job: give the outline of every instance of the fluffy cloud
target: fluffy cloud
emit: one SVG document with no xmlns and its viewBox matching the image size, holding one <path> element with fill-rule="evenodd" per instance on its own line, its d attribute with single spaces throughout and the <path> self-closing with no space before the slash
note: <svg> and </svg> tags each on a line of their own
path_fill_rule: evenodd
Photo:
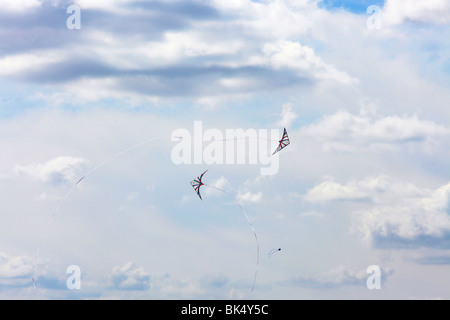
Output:
<svg viewBox="0 0 450 320">
<path fill-rule="evenodd" d="M 153 2 L 149 4 L 144 2 L 116 1 L 112 3 L 79 1 L 83 18 L 80 32 L 71 33 L 70 40 L 65 32 L 65 25 L 39 25 L 36 20 L 49 21 L 55 16 L 64 22 L 65 8 L 63 4 L 42 7 L 35 14 L 43 19 L 30 19 L 29 23 L 19 26 L 11 19 L 12 31 L 18 34 L 17 38 L 30 38 L 36 28 L 43 30 L 42 39 L 48 34 L 52 39 L 36 43 L 30 52 L 28 43 L 12 43 L 6 34 L 0 34 L 0 40 L 7 45 L 0 60 L 2 78 L 38 83 L 50 83 L 60 99 L 66 97 L 67 102 L 74 99 L 91 101 L 106 98 L 109 94 L 121 99 L 169 98 L 180 97 L 199 99 L 214 99 L 243 94 L 252 94 L 266 91 L 308 86 L 325 81 L 329 81 L 347 85 L 355 83 L 354 78 L 325 61 L 309 46 L 287 38 L 307 31 L 298 25 L 310 12 L 319 10 L 314 3 L 306 1 L 301 5 L 279 0 L 266 3 L 240 2 L 239 6 L 247 8 L 244 13 L 220 2 L 205 3 L 198 1 Z M 279 28 L 279 21 L 285 21 L 288 16 L 297 25 L 294 29 L 291 23 L 274 33 L 264 32 L 268 28 Z M 223 37 L 215 36 L 225 28 L 229 29 L 230 35 Z M 278 23 L 267 24 L 267 16 Z M 82 28 L 87 23 L 90 28 Z M 280 39 L 277 33 L 284 34 Z"/>
<path fill-rule="evenodd" d="M 367 177 L 361 180 L 357 180 L 353 179 L 345 183 L 341 183 L 335 182 L 331 177 L 308 190 L 304 197 L 305 201 L 312 202 L 335 201 L 343 200 L 356 201 L 369 201 L 373 203 L 387 203 L 395 199 L 406 197 L 418 197 L 427 194 L 427 190 L 422 190 L 410 183 L 395 182 L 387 176 L 376 176 L 372 177 Z"/>
<path fill-rule="evenodd" d="M 202 276 L 193 278 L 183 278 L 177 279 L 167 276 L 164 278 L 160 278 L 157 285 L 161 292 L 165 297 L 170 299 L 174 297 L 182 295 L 183 296 L 192 299 L 203 299 L 207 294 L 209 298 L 218 299 L 225 296 L 232 299 L 238 297 L 242 299 L 244 295 L 241 290 L 237 289 L 240 285 L 231 281 L 229 277 L 219 273 L 212 274 L 206 274 Z"/>
<path fill-rule="evenodd" d="M 150 288 L 150 275 L 145 272 L 143 268 L 138 266 L 132 262 L 128 262 L 123 267 L 115 266 L 112 271 L 110 277 L 114 287 L 118 289 L 125 290 L 140 290 L 138 291 L 147 290 Z"/>
<path fill-rule="evenodd" d="M 382 22 L 391 25 L 397 25 L 409 21 L 424 23 L 439 24 L 445 25 L 450 23 L 450 3 L 445 0 L 435 0 L 431 1 L 427 0 L 387 0 L 384 5 L 382 15 Z"/>
<path fill-rule="evenodd" d="M 241 203 L 257 203 L 261 201 L 263 196 L 262 192 L 253 193 L 249 192 L 240 193 L 236 196 L 238 202 Z"/>
<path fill-rule="evenodd" d="M 388 204 L 381 204 L 369 209 L 363 210 L 354 214 L 354 231 L 358 233 L 362 238 L 378 247 L 412 247 L 429 246 L 437 248 L 450 248 L 450 218 L 449 214 L 450 192 L 450 183 L 430 192 L 424 191 L 422 197 L 404 197 L 392 202 Z"/>
<path fill-rule="evenodd" d="M 324 150 L 352 152 L 360 150 L 362 148 L 404 144 L 412 142 L 429 142 L 448 135 L 450 131 L 447 127 L 438 124 L 428 120 L 422 120 L 416 115 L 409 116 L 409 115 L 378 116 L 367 112 L 361 112 L 358 116 L 345 111 L 339 111 L 334 114 L 324 116 L 321 120 L 314 124 L 306 126 L 300 130 L 302 134 L 311 139 L 322 141 Z"/>
<path fill-rule="evenodd" d="M 22 0 L 12 1 L 4 0 L 0 0 L 0 10 L 9 12 L 18 13 L 22 13 L 28 10 L 39 7 L 42 4 L 40 0 Z"/>
<path fill-rule="evenodd" d="M 213 187 L 213 188 L 207 187 L 202 189 L 201 192 L 205 194 L 206 195 L 222 195 L 222 193 L 214 188 L 222 189 L 225 189 L 229 187 L 230 185 L 229 181 L 224 177 L 222 176 L 214 180 L 210 183 L 207 183 Z"/>
<path fill-rule="evenodd" d="M 282 127 L 287 127 L 287 128 L 291 126 L 297 118 L 298 116 L 295 111 L 294 108 L 293 104 L 289 103 L 287 103 L 283 105 L 282 106 L 279 123 L 278 121 L 277 126 Z"/>
<path fill-rule="evenodd" d="M 110 279 L 115 289 L 126 291 L 134 291 L 138 294 L 143 294 L 143 297 L 148 297 L 147 294 L 155 298 L 159 298 L 163 297 L 169 299 L 182 296 L 188 298 L 202 298 L 208 291 L 210 297 L 219 293 L 223 294 L 230 291 L 236 284 L 231 282 L 229 278 L 222 274 L 205 274 L 198 277 L 187 277 L 175 278 L 166 273 L 164 274 L 153 274 L 151 275 L 144 271 L 144 268 L 137 266 L 134 262 L 129 262 L 122 266 L 115 266 L 110 275 Z"/>
<path fill-rule="evenodd" d="M 308 277 L 302 276 L 295 278 L 287 282 L 286 284 L 298 286 L 303 287 L 316 288 L 329 289 L 336 288 L 348 285 L 359 285 L 364 286 L 367 279 L 369 275 L 365 270 L 352 270 L 345 266 L 341 265 L 328 271 L 317 274 L 317 275 Z M 390 269 L 385 269 L 387 270 L 382 270 L 384 280 L 394 272 Z"/>
<path fill-rule="evenodd" d="M 16 256 L 12 257 L 3 252 L 0 252 L 0 278 L 15 278 L 30 277 L 32 269 L 31 259 L 25 256 Z"/>
<path fill-rule="evenodd" d="M 70 183 L 74 183 L 77 177 L 77 173 L 89 162 L 85 159 L 66 156 L 61 156 L 40 164 L 33 164 L 24 166 L 16 165 L 13 172 L 19 175 L 28 176 L 41 182 L 53 184 Z"/>
<path fill-rule="evenodd" d="M 334 67 L 323 62 L 321 58 L 317 56 L 312 48 L 304 46 L 297 42 L 283 40 L 272 43 L 265 44 L 263 48 L 264 58 L 253 57 L 255 62 L 261 59 L 263 63 L 267 64 L 276 70 L 281 70 L 285 69 L 298 71 L 301 76 L 308 78 L 324 80 L 333 80 L 348 85 L 356 82 L 357 81 L 344 72 L 337 71 Z"/>
<path fill-rule="evenodd" d="M 40 1 L 43 5 L 21 11 L 1 10 L 0 51 L 2 168 L 14 168 L 14 174 L 52 184 L 77 181 L 88 158 L 96 163 L 152 134 L 164 137 L 156 148 L 148 146 L 118 158 L 96 175 L 70 200 L 49 235 L 45 256 L 50 256 L 59 277 L 38 276 L 37 286 L 46 289 L 43 297 L 111 297 L 177 298 L 236 297 L 236 290 L 248 295 L 253 267 L 253 242 L 247 230 L 234 229 L 228 206 L 215 205 L 231 199 L 207 186 L 201 192 L 212 193 L 211 201 L 197 201 L 188 182 L 195 170 L 192 166 L 175 166 L 170 160 L 170 132 L 175 128 L 190 128 L 196 119 L 218 128 L 287 126 L 292 142 L 287 153 L 280 154 L 283 169 L 274 177 L 250 181 L 252 167 L 218 165 L 205 182 L 229 191 L 233 198 L 251 205 L 258 215 L 258 227 L 268 248 L 280 244 L 284 253 L 264 266 L 264 275 L 258 276 L 256 293 L 271 298 L 340 294 L 343 290 L 308 290 L 304 288 L 337 288 L 362 282 L 368 275 L 352 266 L 386 253 L 363 245 L 359 239 L 366 239 L 378 249 L 400 246 L 417 247 L 433 266 L 417 266 L 418 260 L 402 261 L 402 273 L 392 290 L 379 292 L 384 297 L 404 298 L 415 292 L 447 292 L 437 264 L 449 264 L 441 248 L 448 248 L 447 191 L 437 192 L 447 171 L 448 99 L 448 32 L 443 26 L 446 9 L 417 12 L 394 10 L 393 1 L 387 1 L 382 14 L 397 27 L 367 30 L 367 15 L 341 10 L 328 10 L 318 6 L 319 1 L 268 0 L 190 1 Z M 0 179 L 5 195 L 1 205 L 0 241 L 18 252 L 33 252 L 53 204 L 32 199 L 51 199 L 58 188 L 46 190 L 29 179 Z M 314 276 L 296 278 L 299 288 L 275 285 L 288 273 L 280 274 L 277 262 L 289 267 L 294 274 L 322 267 L 332 259 L 326 254 L 324 234 L 316 233 L 318 218 L 337 247 L 348 249 L 335 251 L 335 258 L 351 268 L 340 267 Z M 2 263 L 4 278 L 30 287 L 25 259 Z M 83 266 L 83 291 L 76 293 L 65 290 L 65 265 L 75 263 Z M 82 30 L 66 30 L 66 4 L 80 4 L 82 12 Z M 357 111 L 361 102 L 376 100 L 380 112 Z M 402 285 L 401 280 L 417 276 L 425 286 Z M 104 259 L 97 252 L 112 248 L 115 254 Z M 123 263 L 139 256 L 140 265 Z M 141 253 L 153 249 L 158 259 Z M 350 221 L 357 236 L 348 234 Z M 66 154 L 84 157 L 55 158 Z M 159 276 L 144 270 L 155 270 Z"/>
<path fill-rule="evenodd" d="M 315 202 L 335 200 L 360 200 L 365 199 L 369 196 L 357 188 L 356 189 L 352 182 L 350 186 L 342 185 L 333 181 L 324 181 L 318 185 L 308 191 L 304 198 L 310 202 Z"/>
<path fill-rule="evenodd" d="M 20 287 L 27 286 L 31 285 L 32 269 L 32 261 L 29 257 L 23 256 L 11 256 L 3 252 L 0 252 L 0 286 L 7 286 Z"/>
<path fill-rule="evenodd" d="M 34 71 L 38 71 L 43 68 L 52 64 L 58 63 L 63 61 L 65 53 L 60 51 L 46 50 L 48 51 L 42 51 L 38 53 L 26 53 L 13 55 L 9 55 L 0 59 L 0 69 L 1 67 L 0 76 L 10 76 L 15 77 L 21 74 L 26 73 L 31 73 Z"/>
<path fill-rule="evenodd" d="M 311 189 L 304 195 L 304 199 L 309 202 L 316 203 L 331 201 L 345 201 L 360 202 L 362 206 L 360 209 L 353 209 L 353 222 L 352 231 L 358 234 L 360 238 L 378 247 L 405 247 L 428 246 L 447 249 L 450 245 L 450 218 L 448 214 L 450 199 L 450 183 L 435 190 L 420 188 L 410 183 L 393 181 L 388 176 L 379 176 L 377 177 L 370 177 L 360 180 L 351 180 L 345 183 L 339 183 L 330 178 L 320 183 Z"/>
</svg>

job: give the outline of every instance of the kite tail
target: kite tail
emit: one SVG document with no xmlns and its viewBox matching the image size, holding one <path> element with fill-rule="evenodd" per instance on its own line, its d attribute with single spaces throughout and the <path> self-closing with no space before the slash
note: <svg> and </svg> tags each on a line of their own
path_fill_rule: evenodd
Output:
<svg viewBox="0 0 450 320">
<path fill-rule="evenodd" d="M 49 227 L 52 222 L 64 204 L 68 199 L 70 195 L 79 183 L 89 175 L 101 167 L 115 158 L 123 154 L 141 146 L 147 143 L 160 139 L 162 137 L 157 137 L 155 138 L 148 139 L 125 149 L 117 153 L 103 161 L 96 166 L 90 170 L 83 176 L 71 187 L 52 214 L 47 223 L 44 231 L 40 239 L 40 243 L 35 255 L 33 263 L 32 274 L 32 281 L 34 289 L 36 289 L 36 271 L 37 263 L 43 243 L 45 237 L 48 232 Z"/>
<path fill-rule="evenodd" d="M 237 202 L 233 196 L 227 192 L 219 188 L 209 185 L 205 184 L 203 185 L 217 190 L 222 192 L 228 196 L 238 205 L 247 221 L 253 233 L 256 243 L 257 247 L 256 258 L 256 267 L 253 282 L 251 291 L 250 296 L 252 295 L 254 290 L 256 281 L 259 264 L 259 243 L 257 235 L 252 223 L 251 224 L 250 220 L 242 206 L 241 206 L 239 202 Z"/>
</svg>

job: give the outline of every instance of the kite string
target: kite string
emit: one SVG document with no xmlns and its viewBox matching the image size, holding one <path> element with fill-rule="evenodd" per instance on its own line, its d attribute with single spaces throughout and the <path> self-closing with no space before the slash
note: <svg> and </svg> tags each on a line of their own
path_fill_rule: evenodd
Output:
<svg viewBox="0 0 450 320">
<path fill-rule="evenodd" d="M 93 168 L 84 175 L 77 183 L 77 184 L 83 179 L 99 168 L 107 163 L 113 159 L 123 154 L 141 146 L 147 143 L 160 139 L 162 137 L 155 137 L 157 138 L 152 138 L 141 142 L 125 149 L 121 151 L 106 159 Z"/>
<path fill-rule="evenodd" d="M 44 232 L 41 235 L 39 245 L 33 260 L 32 273 L 32 277 L 33 287 L 36 288 L 35 279 L 36 279 L 35 275 L 36 271 L 37 261 L 39 257 L 41 249 L 43 245 L 45 237 L 47 234 L 49 230 L 50 226 L 54 219 L 57 213 L 61 208 L 75 188 L 76 184 L 75 183 L 68 191 L 65 195 L 60 203 L 56 208 L 49 219 L 48 220 L 45 226 Z"/>
<path fill-rule="evenodd" d="M 78 184 L 84 179 L 98 169 L 110 161 L 119 156 L 123 154 L 141 146 L 147 143 L 157 140 L 161 138 L 161 136 L 149 139 L 148 139 L 125 149 L 117 153 L 103 161 L 90 170 L 83 176 L 74 184 L 72 186 L 65 195 L 48 220 L 43 233 L 40 238 L 40 243 L 38 247 L 33 261 L 32 276 L 33 287 L 36 288 L 35 279 L 36 281 L 36 269 L 37 263 L 44 240 L 44 239 L 48 232 L 49 227 L 60 210 Z"/>
<path fill-rule="evenodd" d="M 232 199 L 234 203 L 238 205 L 247 221 L 249 224 L 251 229 L 252 229 L 257 246 L 256 263 L 256 267 L 254 276 L 253 283 L 250 295 L 252 295 L 255 286 L 256 280 L 259 264 L 259 251 L 260 251 L 259 247 L 259 243 L 257 235 L 252 223 L 251 222 L 245 211 L 238 201 L 237 202 L 233 196 L 229 193 L 217 187 L 205 184 L 203 184 L 203 185 L 217 190 L 222 192 L 228 196 Z"/>
<path fill-rule="evenodd" d="M 247 139 L 268 141 L 275 142 L 279 142 L 279 140 L 273 139 L 264 138 L 256 137 L 233 137 L 229 138 L 217 139 L 204 140 L 202 141 L 207 142 L 223 141 L 240 140 Z M 183 137 L 179 136 L 175 136 L 171 138 L 176 138 L 180 140 L 183 140 Z"/>
<path fill-rule="evenodd" d="M 257 137 L 232 137 L 232 138 L 214 139 L 210 139 L 209 142 L 220 141 L 240 140 L 246 139 L 248 138 L 250 141 L 250 139 L 254 140 L 261 140 L 266 141 L 279 142 L 279 140 L 264 138 Z"/>
<path fill-rule="evenodd" d="M 268 254 L 269 259 L 275 252 L 281 251 L 281 248 L 277 248 L 277 249 L 274 248 L 270 250 Z"/>
</svg>

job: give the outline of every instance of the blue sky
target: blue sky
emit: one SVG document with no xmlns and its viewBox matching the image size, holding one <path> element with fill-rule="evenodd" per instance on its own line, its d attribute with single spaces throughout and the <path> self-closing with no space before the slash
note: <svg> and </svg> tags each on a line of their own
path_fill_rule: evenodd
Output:
<svg viewBox="0 0 450 320">
<path fill-rule="evenodd" d="M 386 1 L 246 0 L 130 1 L 0 0 L 0 145 L 3 152 L 0 161 L 0 299 L 249 299 L 255 267 L 255 238 L 237 203 L 245 210 L 258 235 L 261 252 L 253 299 L 448 299 L 450 247 L 449 88 L 450 37 L 449 33 L 450 7 L 447 1 Z M 211 141 L 207 134 L 220 135 L 233 130 L 277 130 L 275 136 L 260 136 L 259 144 L 233 145 Z M 173 150 L 192 150 L 203 142 L 201 163 L 178 163 Z M 200 202 L 189 182 L 208 168 L 204 182 L 227 191 L 235 200 L 204 185 Z M 77 265 L 81 272 L 81 290 L 70 290 L 66 285 L 68 266 Z M 68 29 L 66 9 L 73 3 L 81 9 L 81 29 Z M 368 266 L 381 267 L 381 290 L 367 289 Z M 270 157 L 279 135 L 286 126 L 292 143 L 275 157 Z M 257 163 L 226 161 L 231 152 L 251 157 L 258 151 Z M 268 158 L 277 169 L 272 175 L 261 174 Z M 201 121 L 205 136 L 194 136 L 196 121 Z M 377 15 L 365 13 L 368 6 L 377 5 L 381 10 Z M 172 138 L 175 132 L 188 132 L 182 141 Z M 270 257 L 266 255 L 274 248 L 283 248 Z M 30 280 L 35 274 L 36 290 Z M 381 23 L 374 29 L 373 18 Z"/>
<path fill-rule="evenodd" d="M 363 14 L 367 13 L 367 8 L 372 5 L 377 5 L 375 6 L 383 7 L 385 1 L 381 0 L 375 1 L 366 0 L 360 1 L 348 1 L 342 0 L 344 1 L 332 0 L 325 0 L 318 3 L 318 5 L 329 10 L 336 9 L 342 9 L 357 14 Z"/>
</svg>

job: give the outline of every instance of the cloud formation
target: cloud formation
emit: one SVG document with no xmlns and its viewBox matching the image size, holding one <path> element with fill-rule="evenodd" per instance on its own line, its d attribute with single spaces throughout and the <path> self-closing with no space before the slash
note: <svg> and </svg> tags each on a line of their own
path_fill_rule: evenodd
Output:
<svg viewBox="0 0 450 320">
<path fill-rule="evenodd" d="M 26 279 L 29 283 L 31 278 L 32 270 L 32 262 L 30 258 L 25 256 L 11 256 L 3 252 L 0 252 L 0 280 L 3 284 L 8 283 L 9 285 L 13 284 L 9 281 L 17 281 Z"/>
<path fill-rule="evenodd" d="M 382 9 L 382 29 L 368 30 L 365 3 L 340 1 L 344 9 L 315 0 L 151 1 L 129 0 L 25 0 L 13 2 L 0 1 L 0 132 L 2 149 L 0 181 L 2 188 L 0 236 L 4 252 L 32 252 L 50 213 L 64 191 L 80 178 L 89 158 L 95 163 L 155 134 L 163 138 L 157 144 L 144 146 L 115 159 L 91 176 L 68 200 L 50 232 L 42 252 L 48 258 L 36 283 L 46 298 L 105 298 L 116 296 L 123 298 L 244 298 L 249 291 L 254 264 L 253 240 L 241 221 L 230 218 L 230 198 L 205 186 L 205 201 L 199 201 L 188 181 L 208 168 L 195 165 L 174 165 L 170 158 L 170 134 L 176 128 L 192 128 L 193 121 L 202 120 L 210 129 L 287 127 L 292 143 L 280 156 L 280 171 L 272 177 L 255 177 L 255 167 L 216 164 L 205 182 L 224 189 L 247 210 L 261 236 L 261 249 L 281 245 L 284 253 L 267 262 L 261 259 L 264 272 L 255 292 L 263 298 L 324 297 L 347 298 L 346 286 L 367 298 L 364 282 L 368 275 L 358 267 L 365 261 L 384 260 L 386 254 L 398 257 L 397 261 L 387 261 L 390 268 L 401 271 L 390 291 L 382 291 L 379 296 L 403 298 L 418 292 L 425 297 L 449 295 L 441 274 L 448 262 L 449 237 L 448 204 L 448 80 L 448 5 L 443 1 L 386 1 Z M 1 294 L 9 298 L 30 288 L 28 258 L 3 255 L 0 264 Z M 70 263 L 83 266 L 83 292 L 67 292 L 65 269 Z M 66 29 L 66 8 L 73 3 L 81 7 L 81 30 Z M 333 258 L 327 255 L 327 237 L 338 247 Z M 307 277 L 314 270 L 329 270 L 325 265 L 347 265 Z M 422 286 L 413 288 L 409 279 L 420 279 Z M 375 100 L 377 109 L 359 107 Z M 112 248 L 115 255 L 98 255 Z"/>
<path fill-rule="evenodd" d="M 328 178 L 312 188 L 305 194 L 304 199 L 309 202 L 340 201 L 346 200 L 351 201 L 364 201 L 378 204 L 387 203 L 394 200 L 407 197 L 411 198 L 418 197 L 428 194 L 428 190 L 423 190 L 410 183 L 396 182 L 384 174 L 383 176 L 372 176 L 359 180 L 352 179 L 345 183 L 335 182 L 333 178 Z"/>
<path fill-rule="evenodd" d="M 289 128 L 294 122 L 297 118 L 298 116 L 295 111 L 293 104 L 289 103 L 285 103 L 287 104 L 282 105 L 281 109 L 280 119 L 277 124 L 278 125 L 276 126 Z"/>
<path fill-rule="evenodd" d="M 248 191 L 246 192 L 242 192 L 238 193 L 237 197 L 236 197 L 238 202 L 241 203 L 257 203 L 261 201 L 263 196 L 262 192 L 252 193 Z"/>
<path fill-rule="evenodd" d="M 0 10 L 8 12 L 18 13 L 22 13 L 28 10 L 41 6 L 41 1 L 37 0 L 19 0 L 11 2 L 11 1 L 4 0 L 0 0 Z"/>
<path fill-rule="evenodd" d="M 450 3 L 445 0 L 437 0 L 433 1 L 421 0 L 386 0 L 383 9 L 382 16 L 383 22 L 385 22 L 389 25 L 398 25 L 407 22 L 411 22 L 433 24 L 444 25 L 449 23 L 450 19 Z"/>
<path fill-rule="evenodd" d="M 72 183 L 76 182 L 77 174 L 79 174 L 79 170 L 83 168 L 88 162 L 87 160 L 68 156 L 61 156 L 40 164 L 35 163 L 30 165 L 16 165 L 13 170 L 15 174 L 27 176 L 41 182 L 58 185 L 64 183 Z"/>
<path fill-rule="evenodd" d="M 139 266 L 132 262 L 129 262 L 122 266 L 115 266 L 110 274 L 110 278 L 114 287 L 121 290 L 136 290 L 141 291 L 150 289 L 150 275 L 144 271 L 144 268 Z"/>
<path fill-rule="evenodd" d="M 37 5 L 37 11 L 16 13 L 24 23 L 18 24 L 11 20 L 12 34 L 16 34 L 15 40 L 11 42 L 11 34 L 0 34 L 0 39 L 5 45 L 0 60 L 0 76 L 5 79 L 35 83 L 47 83 L 61 94 L 70 94 L 66 99 L 75 98 L 89 100 L 102 98 L 101 92 L 120 92 L 122 98 L 164 98 L 181 97 L 197 99 L 245 94 L 254 94 L 259 92 L 311 86 L 317 83 L 331 81 L 345 86 L 355 84 L 356 80 L 350 75 L 323 60 L 311 47 L 297 41 L 280 38 L 275 34 L 264 32 L 266 28 L 278 28 L 278 23 L 267 25 L 267 17 L 272 15 L 272 20 L 284 21 L 288 12 L 291 20 L 302 21 L 315 6 L 313 2 L 305 2 L 300 6 L 281 1 L 262 3 L 246 1 L 234 4 L 245 9 L 244 13 L 233 6 L 217 2 L 205 3 L 197 0 L 165 2 L 154 1 L 150 3 L 139 1 L 89 2 L 77 1 L 82 13 L 82 29 L 72 32 L 65 29 L 65 24 L 42 24 L 38 21 L 54 21 L 56 17 L 64 22 L 66 3 L 48 3 L 29 0 L 30 4 Z M 42 36 L 30 51 L 26 41 L 20 43 L 17 39 L 29 38 L 39 29 Z M 225 28 L 229 30 L 229 36 L 217 37 L 217 32 Z M 81 91 L 75 92 L 70 88 L 83 86 Z M 246 23 L 242 23 L 243 15 L 247 16 Z M 283 33 L 288 29 L 284 28 L 279 32 Z"/>
<path fill-rule="evenodd" d="M 307 201 L 313 203 L 324 203 L 332 201 L 345 201 L 359 203 L 363 206 L 358 209 L 352 209 L 353 224 L 352 229 L 360 238 L 376 247 L 390 248 L 415 247 L 424 247 L 449 248 L 450 242 L 450 218 L 448 214 L 450 199 L 450 183 L 433 190 L 419 187 L 411 183 L 393 181 L 389 176 L 379 176 L 377 177 L 367 177 L 361 180 L 351 180 L 345 183 L 340 183 L 329 178 L 307 191 L 303 198 Z"/>
<path fill-rule="evenodd" d="M 331 115 L 326 115 L 319 122 L 306 126 L 301 129 L 302 134 L 312 139 L 322 141 L 324 150 L 328 151 L 347 152 L 357 152 L 366 148 L 408 144 L 409 143 L 427 143 L 449 135 L 450 129 L 444 126 L 428 120 L 422 120 L 416 115 L 403 115 L 381 116 L 367 112 L 361 112 L 358 116 L 345 111 L 339 111 Z"/>
<path fill-rule="evenodd" d="M 291 285 L 309 288 L 322 289 L 332 289 L 350 285 L 355 286 L 365 286 L 369 274 L 364 270 L 352 270 L 345 266 L 343 265 L 337 267 L 313 276 L 305 277 L 307 276 L 299 276 L 285 283 L 287 285 Z M 390 269 L 382 269 L 381 271 L 384 282 L 394 271 Z"/>
</svg>

